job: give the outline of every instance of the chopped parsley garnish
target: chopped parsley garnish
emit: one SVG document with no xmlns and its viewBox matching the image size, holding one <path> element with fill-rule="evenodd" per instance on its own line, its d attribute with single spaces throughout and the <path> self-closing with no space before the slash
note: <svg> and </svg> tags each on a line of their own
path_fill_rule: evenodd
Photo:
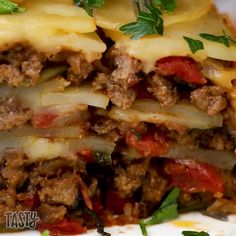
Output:
<svg viewBox="0 0 236 236">
<path fill-rule="evenodd" d="M 152 2 L 154 6 L 158 6 L 162 9 L 169 12 L 173 13 L 176 8 L 177 5 L 176 0 L 152 0 Z"/>
<path fill-rule="evenodd" d="M 188 44 L 190 49 L 193 54 L 200 50 L 203 50 L 204 49 L 204 45 L 203 44 L 200 40 L 197 40 L 184 36 L 183 37 L 186 41 Z"/>
<path fill-rule="evenodd" d="M 74 3 L 78 6 L 80 6 L 84 8 L 91 17 L 93 14 L 93 8 L 98 7 L 100 7 L 104 4 L 105 0 L 74 0 Z"/>
<path fill-rule="evenodd" d="M 161 11 L 151 3 L 148 4 L 144 3 L 143 5 L 146 9 L 146 11 L 140 10 L 138 14 L 137 20 L 138 21 L 129 23 L 120 27 L 120 31 L 121 31 L 125 34 L 132 34 L 131 39 L 138 39 L 146 35 L 150 35 L 155 34 L 163 35 L 164 28 L 164 24 Z"/>
<path fill-rule="evenodd" d="M 109 165 L 113 164 L 112 163 L 111 155 L 105 152 L 97 152 L 99 151 L 95 152 L 94 151 L 93 156 L 94 160 L 99 164 L 103 166 Z"/>
<path fill-rule="evenodd" d="M 226 46 L 226 47 L 230 47 L 230 44 L 236 44 L 236 40 L 233 40 L 230 36 L 225 33 L 225 32 L 224 30 L 223 33 L 225 35 L 220 36 L 212 35 L 213 34 L 201 33 L 200 35 L 201 37 L 207 40 L 220 43 Z"/>
<path fill-rule="evenodd" d="M 183 236 L 210 236 L 208 233 L 203 231 L 199 232 L 193 231 L 184 231 L 182 232 Z"/>
<path fill-rule="evenodd" d="M 178 188 L 174 188 L 163 202 L 157 211 L 152 215 L 151 219 L 150 219 L 146 221 L 140 221 L 140 223 L 139 223 L 143 236 L 147 236 L 147 233 L 146 226 L 151 225 L 158 224 L 167 221 L 172 220 L 177 218 L 179 214 L 178 213 L 178 207 L 177 202 L 180 194 L 180 190 Z"/>
<path fill-rule="evenodd" d="M 42 236 L 49 236 L 50 235 L 48 230 L 46 230 L 42 232 L 41 235 Z"/>
<path fill-rule="evenodd" d="M 25 8 L 21 7 L 17 4 L 8 0 L 0 0 L 0 14 L 5 14 L 20 13 L 25 12 L 26 10 Z"/>
</svg>

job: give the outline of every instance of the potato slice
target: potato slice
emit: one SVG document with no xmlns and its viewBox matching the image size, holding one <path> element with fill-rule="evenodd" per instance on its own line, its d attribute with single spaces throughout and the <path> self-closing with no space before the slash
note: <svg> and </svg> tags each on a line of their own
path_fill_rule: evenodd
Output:
<svg viewBox="0 0 236 236">
<path fill-rule="evenodd" d="M 18 14 L 10 14 L 0 15 L 0 33 L 1 37 L 0 46 L 0 50 L 4 50 L 12 45 L 22 43 L 30 43 L 35 49 L 48 55 L 54 54 L 62 50 L 82 51 L 86 54 L 89 53 L 90 59 L 93 54 L 93 61 L 100 58 L 102 53 L 106 49 L 105 45 L 95 33 L 96 27 L 94 19 L 88 15 L 85 10 L 73 4 L 73 1 L 65 1 L 35 0 L 30 0 L 21 5 L 27 9 L 26 12 Z"/>
<path fill-rule="evenodd" d="M 25 25 L 37 27 L 42 25 L 46 27 L 52 26 L 59 30 L 63 30 L 65 32 L 69 32 L 86 33 L 95 31 L 96 27 L 93 18 L 88 15 L 86 11 L 82 8 L 76 6 L 70 1 L 57 2 L 53 2 L 49 0 L 36 0 L 32 1 L 28 1 L 23 5 L 29 10 L 24 14 L 29 15 L 30 18 L 22 17 L 22 20 L 28 20 Z M 23 22 L 19 22 L 21 26 Z"/>
<path fill-rule="evenodd" d="M 105 152 L 111 155 L 116 145 L 112 142 L 96 136 L 86 137 L 79 139 L 69 139 L 57 138 L 53 139 L 41 138 L 31 136 L 29 137 L 16 137 L 6 138 L 0 139 L 0 160 L 3 153 L 5 149 L 9 148 L 18 149 L 24 152 L 29 158 L 33 162 L 41 160 L 48 160 L 53 159 L 59 157 L 63 157 L 72 159 L 77 158 L 77 154 L 81 149 L 85 149 L 89 148 L 93 151 Z"/>
<path fill-rule="evenodd" d="M 75 125 L 71 126 L 62 127 L 48 128 L 35 128 L 28 125 L 26 125 L 26 126 L 8 131 L 0 131 L 0 139 L 8 138 L 13 137 L 27 137 L 32 136 L 36 137 L 57 138 L 81 138 L 85 133 L 82 126 L 77 125 L 76 127 Z"/>
<path fill-rule="evenodd" d="M 40 101 L 40 97 L 42 93 L 53 92 L 63 92 L 64 90 L 70 83 L 62 78 L 58 78 L 60 79 L 54 79 L 38 85 L 32 88 L 33 87 L 27 87 L 11 88 L 4 86 L 0 86 L 0 93 L 2 97 L 16 96 L 22 103 L 25 106 L 30 108 L 34 111 L 35 111 L 39 110 L 41 106 Z"/>
<path fill-rule="evenodd" d="M 44 138 L 28 137 L 21 137 L 23 138 L 16 137 L 13 137 L 9 138 L 5 138 L 1 139 L 0 144 L 0 158 L 4 151 L 5 149 L 9 148 L 14 149 L 18 149 L 24 152 L 29 158 L 32 162 L 37 161 L 43 159 L 50 160 L 48 159 L 53 159 L 60 156 L 61 157 L 74 157 L 70 154 L 70 150 L 68 142 L 63 142 L 63 140 L 56 140 L 50 141 L 52 140 Z"/>
<path fill-rule="evenodd" d="M 75 105 L 82 104 L 97 107 L 104 108 L 104 110 L 107 106 L 109 102 L 109 100 L 107 96 L 100 92 L 94 92 L 91 88 L 87 87 L 82 87 L 80 88 L 70 88 L 66 90 L 62 93 L 48 93 L 42 94 L 41 99 L 41 105 L 44 106 L 65 105 L 69 104 L 71 105 Z"/>
<path fill-rule="evenodd" d="M 135 11 L 135 7 L 132 0 L 106 0 L 104 7 L 96 8 L 94 12 L 94 16 L 97 25 L 103 28 L 113 30 L 118 30 L 123 25 L 131 22 L 136 21 Z M 199 18 L 205 14 L 209 9 L 213 0 L 206 0 L 202 1 L 196 0 L 177 0 L 177 7 L 174 13 L 169 14 L 167 13 L 164 14 L 164 23 L 166 27 L 173 24 L 178 23 L 189 21 Z"/>
<path fill-rule="evenodd" d="M 105 153 L 110 154 L 114 151 L 115 145 L 116 144 L 112 142 L 101 137 L 95 136 L 91 136 L 89 137 L 85 137 L 79 140 L 74 139 L 70 139 L 69 142 L 71 150 L 77 151 L 80 150 L 85 149 L 89 149 L 96 152 L 107 152 Z"/>
<path fill-rule="evenodd" d="M 211 165 L 215 166 L 221 169 L 224 169 L 232 171 L 234 167 L 236 164 L 236 154 L 232 152 L 223 150 L 219 150 L 201 149 L 191 149 L 184 146 L 173 146 L 175 147 L 171 147 L 170 151 L 162 156 L 162 157 L 174 159 L 180 160 L 178 159 L 189 160 L 196 160 L 200 162 L 207 163 Z"/>
<path fill-rule="evenodd" d="M 161 106 L 157 101 L 147 99 L 145 100 L 136 100 L 130 109 L 124 110 L 117 107 L 113 107 L 109 113 L 109 116 L 114 119 L 134 123 L 142 121 L 157 124 L 165 124 L 166 126 L 175 125 L 188 128 L 195 129 L 193 128 L 200 129 L 207 129 L 217 127 L 222 127 L 223 119 L 222 115 L 208 116 L 205 112 L 201 111 L 192 105 L 185 103 L 180 103 L 171 108 L 166 108 Z"/>
</svg>

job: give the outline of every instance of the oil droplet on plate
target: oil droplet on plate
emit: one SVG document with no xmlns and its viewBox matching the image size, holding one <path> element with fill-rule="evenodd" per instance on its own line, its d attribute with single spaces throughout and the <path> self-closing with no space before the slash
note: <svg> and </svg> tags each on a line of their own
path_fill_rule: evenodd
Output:
<svg viewBox="0 0 236 236">
<path fill-rule="evenodd" d="M 196 228 L 199 223 L 198 221 L 194 221 L 180 220 L 176 220 L 170 223 L 177 227 L 190 228 Z"/>
</svg>

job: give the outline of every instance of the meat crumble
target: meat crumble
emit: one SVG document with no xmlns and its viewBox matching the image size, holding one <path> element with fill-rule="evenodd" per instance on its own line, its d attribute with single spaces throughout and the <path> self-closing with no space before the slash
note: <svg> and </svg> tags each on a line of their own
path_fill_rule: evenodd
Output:
<svg viewBox="0 0 236 236">
<path fill-rule="evenodd" d="M 202 110 L 207 112 L 210 117 L 219 113 L 227 107 L 227 101 L 224 95 L 225 93 L 225 91 L 223 89 L 216 86 L 202 86 L 204 87 L 194 90 L 191 94 L 191 102 L 196 105 L 196 106 Z"/>
<path fill-rule="evenodd" d="M 1 99 L 0 100 L 0 130 L 7 130 L 11 129 L 15 127 L 19 127 L 23 125 L 29 120 L 30 120 L 32 116 L 32 112 L 27 108 L 26 108 L 19 103 L 15 97 L 9 97 L 11 98 Z"/>
<path fill-rule="evenodd" d="M 94 69 L 92 64 L 87 62 L 84 55 L 82 53 L 78 52 L 75 53 L 67 51 L 62 51 L 54 55 L 49 56 L 38 52 L 29 45 L 18 44 L 18 45 L 13 46 L 7 50 L 0 53 L 0 82 L 12 87 L 27 86 L 35 86 L 39 80 L 42 71 L 49 65 L 67 64 L 68 66 L 67 79 L 73 83 L 73 84 L 78 85 L 82 80 L 86 79 L 93 70 Z"/>
<path fill-rule="evenodd" d="M 154 74 L 156 75 L 150 77 L 148 80 L 150 87 L 147 88 L 148 91 L 154 95 L 154 96 L 159 102 L 162 106 L 171 107 L 172 107 L 175 105 L 178 100 L 178 95 L 177 90 L 170 81 L 162 77 L 157 74 Z"/>
</svg>

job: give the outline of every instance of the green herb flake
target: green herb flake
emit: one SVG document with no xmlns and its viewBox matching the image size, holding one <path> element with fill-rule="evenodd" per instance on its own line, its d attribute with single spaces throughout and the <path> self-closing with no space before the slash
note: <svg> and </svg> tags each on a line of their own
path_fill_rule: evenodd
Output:
<svg viewBox="0 0 236 236">
<path fill-rule="evenodd" d="M 41 235 L 42 236 L 50 236 L 49 232 L 50 231 L 46 230 L 42 232 Z"/>
<path fill-rule="evenodd" d="M 135 135 L 138 140 L 141 140 L 142 139 L 142 135 L 134 129 L 132 128 L 129 130 Z"/>
<path fill-rule="evenodd" d="M 177 6 L 176 0 L 152 0 L 153 5 L 155 6 L 159 6 L 160 8 L 169 12 L 172 13 L 174 12 Z"/>
<path fill-rule="evenodd" d="M 6 0 L 0 0 L 0 14 L 5 14 L 20 13 L 25 12 L 26 10 L 25 8 L 21 7 L 17 4 L 13 2 Z"/>
<path fill-rule="evenodd" d="M 202 232 L 190 231 L 183 231 L 182 234 L 184 236 L 210 236 L 207 232 L 201 231 Z"/>
<path fill-rule="evenodd" d="M 157 211 L 153 214 L 152 218 L 146 221 L 141 221 L 140 223 L 140 227 L 142 231 L 143 235 L 143 236 L 147 236 L 146 226 L 151 225 L 157 224 L 171 220 L 176 219 L 178 216 L 178 207 L 177 202 L 180 194 L 180 190 L 178 188 L 174 188 L 163 202 Z"/>
<path fill-rule="evenodd" d="M 223 31 L 223 34 L 225 35 L 218 36 L 206 33 L 201 33 L 200 36 L 205 39 L 211 41 L 223 44 L 224 45 L 227 47 L 230 47 L 230 44 L 236 44 L 236 40 L 232 39 L 232 37 L 228 35 L 227 35 L 225 31 Z"/>
<path fill-rule="evenodd" d="M 143 236 L 147 236 L 147 234 L 146 225 L 144 221 L 143 220 L 139 222 L 139 225 L 141 229 L 142 233 Z"/>
<path fill-rule="evenodd" d="M 193 54 L 200 50 L 203 50 L 204 49 L 204 45 L 203 44 L 200 40 L 197 40 L 184 36 L 183 37 L 188 44 L 190 49 Z"/>
<path fill-rule="evenodd" d="M 75 5 L 79 6 L 84 8 L 91 17 L 93 14 L 93 8 L 98 7 L 100 7 L 104 5 L 105 0 L 74 0 Z"/>
<path fill-rule="evenodd" d="M 53 67 L 49 67 L 44 69 L 40 74 L 40 78 L 38 82 L 41 83 L 53 78 L 60 75 L 67 70 L 67 66 L 55 66 Z"/>
<path fill-rule="evenodd" d="M 138 39 L 146 35 L 150 35 L 155 34 L 163 35 L 164 29 L 164 23 L 162 17 L 162 12 L 156 7 L 152 4 L 143 4 L 146 9 L 146 11 L 144 11 L 140 10 L 136 22 L 132 22 L 127 24 L 120 27 L 120 31 L 121 31 L 125 34 L 132 34 L 131 39 Z"/>
<path fill-rule="evenodd" d="M 112 164 L 112 160 L 111 155 L 105 152 L 100 152 L 96 151 L 98 152 L 94 152 L 93 155 L 94 160 L 99 164 L 103 166 L 111 165 Z"/>
</svg>

